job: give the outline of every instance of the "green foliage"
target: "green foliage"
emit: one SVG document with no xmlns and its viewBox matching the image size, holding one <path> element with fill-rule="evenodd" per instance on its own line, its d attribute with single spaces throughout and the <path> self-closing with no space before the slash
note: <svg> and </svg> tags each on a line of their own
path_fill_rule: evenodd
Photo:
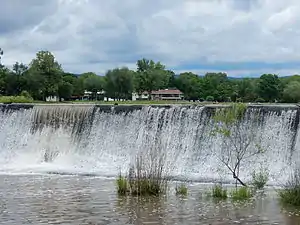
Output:
<svg viewBox="0 0 300 225">
<path fill-rule="evenodd" d="M 258 85 L 258 92 L 261 98 L 262 98 L 268 102 L 273 102 L 281 97 L 282 88 L 281 83 L 278 76 L 273 74 L 263 74 L 260 78 Z"/>
<path fill-rule="evenodd" d="M 176 186 L 175 191 L 176 191 L 176 195 L 180 195 L 185 196 L 188 194 L 188 189 L 186 185 L 185 184 L 181 184 L 178 186 Z"/>
<path fill-rule="evenodd" d="M 255 189 L 263 189 L 265 186 L 268 180 L 269 176 L 269 175 L 268 171 L 264 170 L 261 169 L 258 173 L 254 171 L 253 170 L 252 177 L 252 185 L 253 185 Z"/>
<path fill-rule="evenodd" d="M 283 94 L 283 101 L 286 102 L 291 102 L 296 103 L 300 102 L 300 81 L 293 81 L 289 83 L 288 83 L 284 89 Z"/>
<path fill-rule="evenodd" d="M 264 103 L 265 101 L 263 98 L 259 97 L 255 100 L 255 102 L 260 103 Z"/>
<path fill-rule="evenodd" d="M 242 119 L 247 109 L 247 105 L 242 103 L 232 103 L 230 107 L 226 108 L 218 109 L 215 114 L 213 118 L 217 123 L 221 123 L 227 126 L 234 125 L 234 124 Z M 225 131 L 225 135 L 227 136 L 228 135 Z"/>
<path fill-rule="evenodd" d="M 201 94 L 201 81 L 198 75 L 188 72 L 190 73 L 181 73 L 177 79 L 177 87 L 184 93 L 185 99 L 190 100 L 197 100 L 200 98 Z"/>
<path fill-rule="evenodd" d="M 290 205 L 298 207 L 300 206 L 300 169 L 295 169 L 295 170 L 291 176 L 290 176 L 289 180 L 283 189 L 279 191 L 279 195 L 280 199 L 283 204 Z"/>
<path fill-rule="evenodd" d="M 72 84 L 68 82 L 64 81 L 63 81 L 59 84 L 58 89 L 58 95 L 59 97 L 64 99 L 66 100 L 70 99 L 73 93 L 74 88 Z"/>
<path fill-rule="evenodd" d="M 228 195 L 227 194 L 227 190 L 225 188 L 224 189 L 222 185 L 215 185 L 212 189 L 212 197 L 216 199 L 227 199 Z"/>
<path fill-rule="evenodd" d="M 32 98 L 28 91 L 25 90 L 21 92 L 20 96 L 22 96 L 28 99 L 32 99 Z"/>
<path fill-rule="evenodd" d="M 129 188 L 128 181 L 125 177 L 120 174 L 116 181 L 117 191 L 118 194 L 121 195 L 125 195 L 129 192 Z"/>
<path fill-rule="evenodd" d="M 32 98 L 28 98 L 23 96 L 0 96 L 0 103 L 32 103 L 33 101 L 33 99 Z"/>
<path fill-rule="evenodd" d="M 233 190 L 232 190 L 230 194 L 232 199 L 235 201 L 242 201 L 247 200 L 253 197 L 253 193 L 251 189 L 247 187 L 239 187 L 237 188 Z"/>
<path fill-rule="evenodd" d="M 105 76 L 105 89 L 107 97 L 109 97 L 115 99 L 127 99 L 125 100 L 131 99 L 133 88 L 133 71 L 129 70 L 126 66 L 122 68 L 116 68 L 107 72 Z"/>
<path fill-rule="evenodd" d="M 144 160 L 142 156 L 136 157 L 135 165 L 133 165 L 129 170 L 127 178 L 120 176 L 117 181 L 117 189 L 118 193 L 125 194 L 125 193 L 130 195 L 137 196 L 157 196 L 165 193 L 167 188 L 167 179 L 163 177 L 162 171 L 164 166 L 161 164 L 164 162 L 160 159 L 156 162 L 152 157 L 152 163 L 148 164 L 150 161 Z"/>
<path fill-rule="evenodd" d="M 45 100 L 47 96 L 52 96 L 57 95 L 58 91 L 58 86 L 62 78 L 63 71 L 62 71 L 61 67 L 55 59 L 54 55 L 50 52 L 46 51 L 40 51 L 36 53 L 36 58 L 32 60 L 30 64 L 29 71 L 32 75 L 38 78 L 39 86 L 38 91 L 42 95 L 42 99 L 44 99 Z"/>
<path fill-rule="evenodd" d="M 215 72 L 206 74 L 202 77 L 190 72 L 184 72 L 179 75 L 175 75 L 173 71 L 167 70 L 165 65 L 160 62 L 143 58 L 137 61 L 137 70 L 130 70 L 125 67 L 112 69 L 107 72 L 105 78 L 89 72 L 78 75 L 64 72 L 52 53 L 48 51 L 39 51 L 28 66 L 22 63 L 16 62 L 10 70 L 1 64 L 1 58 L 4 52 L 0 49 L 0 95 L 18 95 L 25 90 L 36 100 L 45 100 L 47 96 L 64 96 L 64 99 L 70 99 L 70 93 L 74 97 L 81 98 L 84 94 L 85 90 L 92 92 L 91 100 L 99 100 L 99 98 L 108 97 L 116 99 L 122 99 L 131 100 L 132 90 L 139 94 L 159 89 L 176 88 L 182 91 L 186 100 L 202 100 L 224 102 L 272 102 L 277 101 L 298 103 L 300 98 L 299 90 L 300 76 L 296 75 L 289 77 L 280 78 L 276 75 L 270 74 L 264 74 L 259 78 L 230 79 L 226 73 Z M 99 96 L 96 92 L 100 92 L 105 89 L 105 96 Z"/>
<path fill-rule="evenodd" d="M 134 80 L 134 84 L 135 88 L 134 88 L 137 93 L 148 92 L 149 94 L 154 90 L 162 89 L 168 87 L 169 82 L 170 78 L 173 74 L 171 73 L 167 70 L 165 70 L 165 66 L 163 65 L 159 62 L 155 63 L 153 60 L 149 60 L 144 58 L 145 59 L 138 60 L 137 63 L 137 72 L 135 73 Z"/>
<path fill-rule="evenodd" d="M 206 101 L 211 102 L 215 101 L 214 100 L 214 97 L 212 96 L 207 96 L 206 99 Z"/>
</svg>

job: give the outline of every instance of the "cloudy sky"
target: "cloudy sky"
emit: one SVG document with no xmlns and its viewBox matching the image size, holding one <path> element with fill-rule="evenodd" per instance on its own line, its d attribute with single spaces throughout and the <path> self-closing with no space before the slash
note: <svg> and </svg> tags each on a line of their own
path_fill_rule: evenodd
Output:
<svg viewBox="0 0 300 225">
<path fill-rule="evenodd" d="M 263 73 L 275 73 L 285 75 L 300 73 L 300 0 L 295 0 L 123 0 L 1 0 L 0 21 L 0 46 L 4 51 L 2 63 L 9 66 L 18 61 L 28 64 L 38 50 L 47 50 L 53 53 L 66 71 L 70 72 L 79 73 L 90 71 L 102 74 L 107 70 L 115 67 L 126 66 L 130 68 L 135 68 L 135 62 L 142 57 L 160 61 L 176 72 L 191 71 L 201 74 L 212 71 L 219 71 L 226 72 L 231 76 L 258 76 Z"/>
</svg>

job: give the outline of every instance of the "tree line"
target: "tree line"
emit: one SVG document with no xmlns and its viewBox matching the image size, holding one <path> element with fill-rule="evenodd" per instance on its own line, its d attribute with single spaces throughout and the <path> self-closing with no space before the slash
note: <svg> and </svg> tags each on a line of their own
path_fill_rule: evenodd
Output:
<svg viewBox="0 0 300 225">
<path fill-rule="evenodd" d="M 178 89 L 182 91 L 186 100 L 201 101 L 236 102 L 286 102 L 295 103 L 300 101 L 300 75 L 295 75 L 281 78 L 275 74 L 264 74 L 257 78 L 229 78 L 226 73 L 207 73 L 203 76 L 190 72 L 185 72 L 177 75 L 172 71 L 167 69 L 161 62 L 157 62 L 143 58 L 137 61 L 137 70 L 131 70 L 127 67 L 115 68 L 107 71 L 104 76 L 99 76 L 92 72 L 87 72 L 79 75 L 70 73 L 64 71 L 51 52 L 47 51 L 39 51 L 28 65 L 16 62 L 11 69 L 6 67 L 0 63 L 0 95 L 11 96 L 25 95 L 34 99 L 43 101 L 49 96 L 57 96 L 61 99 L 68 100 L 84 95 L 84 91 L 90 91 L 92 100 L 101 100 L 104 96 L 110 98 L 117 100 L 124 99 L 131 100 L 133 91 L 139 94 L 146 92 L 150 94 L 153 90 L 164 89 Z M 0 47 L 0 60 L 3 53 Z M 105 93 L 99 97 L 98 92 Z"/>
</svg>

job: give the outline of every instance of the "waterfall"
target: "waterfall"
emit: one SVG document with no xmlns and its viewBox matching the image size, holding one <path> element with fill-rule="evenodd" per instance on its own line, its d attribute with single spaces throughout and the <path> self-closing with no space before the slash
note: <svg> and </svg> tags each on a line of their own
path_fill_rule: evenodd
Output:
<svg viewBox="0 0 300 225">
<path fill-rule="evenodd" d="M 5 109 L 0 112 L 0 172 L 13 174 L 26 173 L 47 173 L 94 174 L 102 176 L 115 176 L 120 172 L 126 172 L 138 153 L 146 155 L 150 152 L 158 151 L 165 154 L 165 164 L 169 169 L 170 175 L 178 179 L 186 179 L 204 182 L 217 181 L 232 182 L 232 175 L 220 161 L 220 156 L 224 140 L 218 135 L 212 135 L 213 127 L 211 117 L 212 107 L 198 106 L 178 106 L 162 107 L 145 106 L 141 107 L 133 106 L 118 106 L 72 105 L 37 105 L 10 110 Z M 241 177 L 246 180 L 250 177 L 252 171 L 263 166 L 270 171 L 270 184 L 281 184 L 285 182 L 292 166 L 298 157 L 300 145 L 299 122 L 299 108 L 280 108 L 248 107 L 241 136 L 244 139 L 251 131 L 254 135 L 255 143 L 259 143 L 264 152 L 250 159 L 245 160 L 241 166 Z M 255 118 L 258 118 L 258 124 L 254 123 Z M 249 148 L 255 148 L 254 143 Z"/>
</svg>

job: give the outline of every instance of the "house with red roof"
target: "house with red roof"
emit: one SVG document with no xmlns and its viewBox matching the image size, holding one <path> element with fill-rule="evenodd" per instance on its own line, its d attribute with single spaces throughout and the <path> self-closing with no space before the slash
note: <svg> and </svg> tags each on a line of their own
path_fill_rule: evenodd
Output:
<svg viewBox="0 0 300 225">
<path fill-rule="evenodd" d="M 160 90 L 152 91 L 151 94 L 151 100 L 182 100 L 183 98 L 183 94 L 180 90 L 176 89 L 162 89 Z M 143 95 L 138 95 L 137 93 L 133 93 L 132 100 L 148 100 L 149 98 L 149 96 L 147 92 L 145 92 L 141 94 Z"/>
</svg>

